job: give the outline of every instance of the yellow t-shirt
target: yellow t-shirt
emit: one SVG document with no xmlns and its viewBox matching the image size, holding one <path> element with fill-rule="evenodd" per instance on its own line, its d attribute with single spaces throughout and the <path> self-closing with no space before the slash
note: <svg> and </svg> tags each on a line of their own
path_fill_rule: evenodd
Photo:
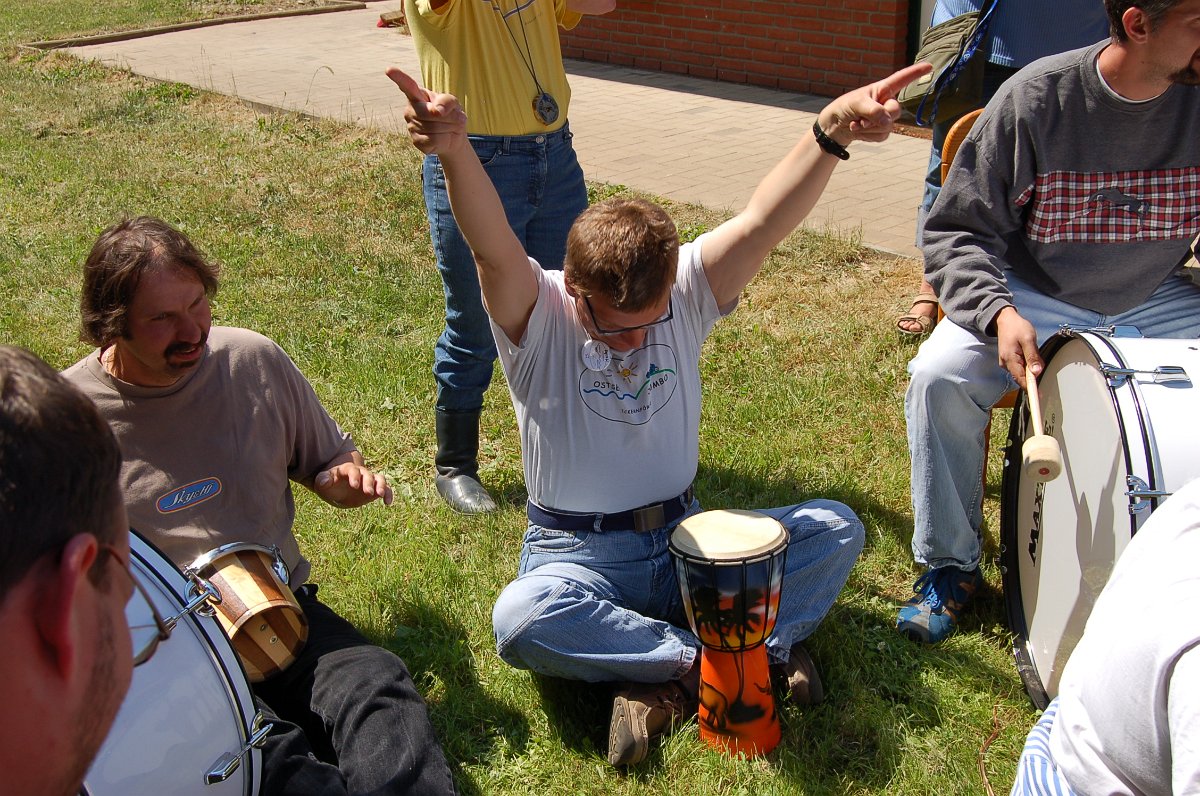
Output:
<svg viewBox="0 0 1200 796">
<path fill-rule="evenodd" d="M 433 91 L 456 95 L 467 113 L 468 133 L 482 135 L 527 135 L 553 131 L 565 125 L 571 92 L 562 63 L 558 27 L 573 28 L 581 15 L 566 8 L 566 0 L 448 0 L 438 11 L 432 9 L 430 0 L 405 0 L 405 15 L 420 60 L 423 85 Z M 539 94 L 537 84 L 558 103 L 558 118 L 547 126 L 534 113 L 533 101 Z"/>
</svg>

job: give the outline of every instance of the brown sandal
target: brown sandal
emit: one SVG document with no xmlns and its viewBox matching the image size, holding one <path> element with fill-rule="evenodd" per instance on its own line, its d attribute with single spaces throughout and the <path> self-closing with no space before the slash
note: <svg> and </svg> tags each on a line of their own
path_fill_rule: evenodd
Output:
<svg viewBox="0 0 1200 796">
<path fill-rule="evenodd" d="M 938 303 L 937 296 L 930 292 L 921 292 L 914 297 L 908 314 L 901 315 L 896 322 L 897 330 L 903 335 L 914 337 L 922 337 L 930 333 L 936 323 L 936 310 Z M 932 317 L 914 312 L 917 306 L 925 303 L 934 305 L 934 316 Z M 916 323 L 920 328 L 916 330 L 906 329 L 901 325 L 905 323 Z"/>
</svg>

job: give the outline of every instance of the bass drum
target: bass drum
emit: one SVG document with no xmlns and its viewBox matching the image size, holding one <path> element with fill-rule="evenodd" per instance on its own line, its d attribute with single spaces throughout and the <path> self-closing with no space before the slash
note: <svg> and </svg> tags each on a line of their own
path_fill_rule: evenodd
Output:
<svg viewBox="0 0 1200 796">
<path fill-rule="evenodd" d="M 86 776 L 82 792 L 91 796 L 131 796 L 136 793 L 179 796 L 256 796 L 261 772 L 261 744 L 271 728 L 256 711 L 250 687 L 240 663 L 221 627 L 213 618 L 183 611 L 194 591 L 179 569 L 151 544 L 131 530 L 131 569 L 164 619 L 179 617 L 168 639 L 161 642 L 150 660 L 134 669 L 131 686 L 107 738 Z M 144 625 L 147 617 L 135 618 Z"/>
<path fill-rule="evenodd" d="M 1030 699 L 1041 709 L 1056 696 L 1063 668 L 1082 634 L 1096 598 L 1105 585 L 1116 561 L 1146 518 L 1176 489 L 1200 474 L 1200 344 L 1194 339 L 1141 338 L 1127 329 L 1077 330 L 1065 327 L 1041 348 L 1046 367 L 1038 382 L 1045 433 L 1059 441 L 1064 469 L 1057 479 L 1041 484 L 1023 475 L 1021 448 L 1032 434 L 1024 392 L 1013 413 L 1004 465 L 1001 514 L 1001 559 L 1004 589 L 1018 670 Z"/>
</svg>

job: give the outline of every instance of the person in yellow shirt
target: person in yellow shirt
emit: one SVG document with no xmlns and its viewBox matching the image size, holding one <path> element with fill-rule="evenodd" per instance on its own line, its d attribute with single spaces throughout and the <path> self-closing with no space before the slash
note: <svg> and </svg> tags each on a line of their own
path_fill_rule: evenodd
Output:
<svg viewBox="0 0 1200 796">
<path fill-rule="evenodd" d="M 585 14 L 606 14 L 616 6 L 612 0 L 404 0 L 405 17 L 418 52 L 423 83 L 434 91 L 456 95 L 468 115 L 467 130 L 471 144 L 500 196 L 510 226 L 530 256 L 546 269 L 561 270 L 568 229 L 588 203 L 584 177 L 575 155 L 567 116 L 571 94 L 562 61 L 558 28 L 572 29 Z M 445 328 L 435 346 L 437 469 L 436 483 L 439 493 L 457 512 L 476 513 L 494 510 L 497 506 L 478 478 L 478 434 L 480 413 L 497 353 L 482 300 L 474 259 L 453 218 L 439 157 L 428 154 L 423 166 L 423 184 L 433 246 L 446 297 Z"/>
</svg>

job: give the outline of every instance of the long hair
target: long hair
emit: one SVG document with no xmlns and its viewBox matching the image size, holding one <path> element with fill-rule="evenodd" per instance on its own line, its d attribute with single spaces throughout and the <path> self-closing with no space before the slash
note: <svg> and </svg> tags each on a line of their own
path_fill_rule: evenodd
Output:
<svg viewBox="0 0 1200 796">
<path fill-rule="evenodd" d="M 216 294 L 220 267 L 209 262 L 184 234 L 160 219 L 142 216 L 121 221 L 103 231 L 93 246 L 83 266 L 83 288 L 81 296 L 81 340 L 97 346 L 103 346 L 127 334 L 127 313 L 143 274 L 158 268 L 173 268 L 192 273 L 198 278 L 210 300 Z"/>
</svg>

